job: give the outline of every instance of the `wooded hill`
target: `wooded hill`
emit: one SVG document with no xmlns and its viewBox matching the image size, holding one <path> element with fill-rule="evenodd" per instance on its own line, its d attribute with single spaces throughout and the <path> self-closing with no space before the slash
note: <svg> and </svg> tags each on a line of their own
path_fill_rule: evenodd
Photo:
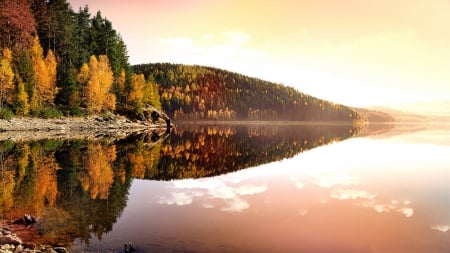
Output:
<svg viewBox="0 0 450 253">
<path fill-rule="evenodd" d="M 54 117 L 63 115 L 81 115 L 111 112 L 134 117 L 143 115 L 143 111 L 151 105 L 167 112 L 170 117 L 176 120 L 280 120 L 303 121 L 332 121 L 349 122 L 366 121 L 367 117 L 360 115 L 357 110 L 310 96 L 290 87 L 215 68 L 174 64 L 148 64 L 131 67 L 128 61 L 127 48 L 119 33 L 114 29 L 111 22 L 99 12 L 92 16 L 87 6 L 76 11 L 72 10 L 67 0 L 0 0 L 0 118 L 9 118 L 15 115 L 22 116 Z"/>
<path fill-rule="evenodd" d="M 162 108 L 171 117 L 176 120 L 280 120 L 303 121 L 337 121 L 354 122 L 362 120 L 357 112 L 351 108 L 316 98 L 298 91 L 294 88 L 258 79 L 216 68 L 163 63 L 164 64 L 146 64 L 133 66 L 133 71 L 144 75 L 149 82 L 154 82 L 158 84 Z"/>
</svg>

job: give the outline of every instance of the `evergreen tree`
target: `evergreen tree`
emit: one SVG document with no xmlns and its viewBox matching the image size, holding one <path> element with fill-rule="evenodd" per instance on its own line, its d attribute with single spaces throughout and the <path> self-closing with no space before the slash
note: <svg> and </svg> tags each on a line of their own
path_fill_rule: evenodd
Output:
<svg viewBox="0 0 450 253">
<path fill-rule="evenodd" d="M 39 27 L 39 34 L 45 54 L 50 48 L 58 58 L 57 77 L 57 83 L 60 88 L 59 94 L 56 100 L 60 104 L 67 105 L 71 94 L 76 88 L 76 84 L 73 71 L 77 57 L 76 52 L 76 48 L 74 36 L 74 28 L 75 24 L 73 20 L 73 12 L 66 0 L 47 0 L 46 11 L 47 17 L 45 20 L 46 22 Z"/>
<path fill-rule="evenodd" d="M 90 48 L 90 44 L 88 42 L 90 38 L 90 33 L 91 21 L 90 19 L 91 15 L 88 6 L 86 6 L 83 8 L 80 7 L 79 12 L 74 14 L 75 25 L 74 28 L 74 36 L 76 48 L 77 56 L 75 63 L 75 68 L 80 68 L 84 63 L 88 62 L 90 55 L 94 55 Z"/>
</svg>

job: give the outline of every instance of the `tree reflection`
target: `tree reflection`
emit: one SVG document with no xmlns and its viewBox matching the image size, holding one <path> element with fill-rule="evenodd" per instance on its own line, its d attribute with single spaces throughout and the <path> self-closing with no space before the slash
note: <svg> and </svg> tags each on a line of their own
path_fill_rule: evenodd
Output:
<svg viewBox="0 0 450 253">
<path fill-rule="evenodd" d="M 358 133 L 359 129 L 355 126 L 345 125 L 330 126 L 326 125 L 270 125 L 254 125 L 246 126 L 242 125 L 222 126 L 187 125 L 177 127 L 172 134 L 169 141 L 161 145 L 159 153 L 159 161 L 156 166 L 148 167 L 145 178 L 156 180 L 166 180 L 215 176 L 259 165 L 292 157 L 297 154 L 313 148 L 350 137 Z M 151 159 L 158 159 L 158 154 Z"/>
<path fill-rule="evenodd" d="M 180 125 L 169 135 L 164 132 L 154 132 L 134 134 L 120 140 L 57 140 L 49 140 L 34 142 L 0 142 L 0 184 L 2 191 L 0 195 L 0 217 L 8 220 L 19 217 L 26 213 L 38 216 L 40 220 L 38 227 L 41 234 L 39 239 L 43 243 L 58 244 L 70 247 L 76 237 L 88 244 L 93 236 L 101 239 L 103 234 L 109 232 L 126 206 L 128 193 L 133 178 L 156 180 L 167 180 L 215 176 L 291 157 L 310 149 L 356 135 L 361 129 L 355 126 L 345 125 L 334 126 L 298 125 L 252 125 L 248 126 L 240 125 Z"/>
</svg>

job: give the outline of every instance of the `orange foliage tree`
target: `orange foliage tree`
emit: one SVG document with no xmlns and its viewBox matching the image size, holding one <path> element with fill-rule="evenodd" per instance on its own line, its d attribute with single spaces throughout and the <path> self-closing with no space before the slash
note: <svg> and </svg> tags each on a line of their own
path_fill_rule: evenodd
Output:
<svg viewBox="0 0 450 253">
<path fill-rule="evenodd" d="M 54 54 L 50 49 L 45 59 L 44 60 L 43 54 L 43 50 L 39 42 L 38 37 L 35 37 L 31 50 L 31 55 L 32 63 L 34 74 L 34 82 L 31 100 L 31 109 L 35 111 L 40 109 L 44 105 L 53 105 L 55 97 L 58 90 L 56 86 L 56 60 Z"/>
<path fill-rule="evenodd" d="M 140 113 L 142 109 L 143 103 L 143 99 L 144 95 L 143 92 L 145 84 L 145 78 L 143 74 L 133 74 L 132 77 L 132 89 L 128 96 L 128 103 L 135 107 L 136 112 Z"/>
<path fill-rule="evenodd" d="M 101 199 L 106 199 L 109 195 L 109 191 L 112 185 L 114 178 L 114 173 L 112 167 L 112 162 L 116 160 L 116 151 L 115 146 L 108 146 L 102 147 L 102 145 L 98 143 L 97 144 L 89 144 L 84 161 L 86 171 L 79 174 L 79 179 L 81 183 L 84 190 L 89 192 L 92 199 L 100 198 Z"/>
<path fill-rule="evenodd" d="M 82 100 L 89 113 L 97 113 L 103 110 L 115 110 L 115 104 L 116 100 L 115 95 L 111 93 L 114 78 L 113 73 L 110 67 L 108 57 L 105 55 L 100 55 L 98 61 L 96 56 L 91 56 L 90 58 L 89 65 L 85 64 L 83 65 L 77 78 L 78 83 L 82 86 Z"/>
</svg>

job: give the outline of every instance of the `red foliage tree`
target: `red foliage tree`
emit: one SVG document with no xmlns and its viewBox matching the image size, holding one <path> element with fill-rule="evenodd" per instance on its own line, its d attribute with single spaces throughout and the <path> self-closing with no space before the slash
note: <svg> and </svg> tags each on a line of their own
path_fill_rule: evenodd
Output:
<svg viewBox="0 0 450 253">
<path fill-rule="evenodd" d="M 0 0 L 0 47 L 17 48 L 25 48 L 29 47 L 32 43 L 33 39 L 36 34 L 36 25 L 34 17 L 31 11 L 27 0 Z"/>
</svg>

